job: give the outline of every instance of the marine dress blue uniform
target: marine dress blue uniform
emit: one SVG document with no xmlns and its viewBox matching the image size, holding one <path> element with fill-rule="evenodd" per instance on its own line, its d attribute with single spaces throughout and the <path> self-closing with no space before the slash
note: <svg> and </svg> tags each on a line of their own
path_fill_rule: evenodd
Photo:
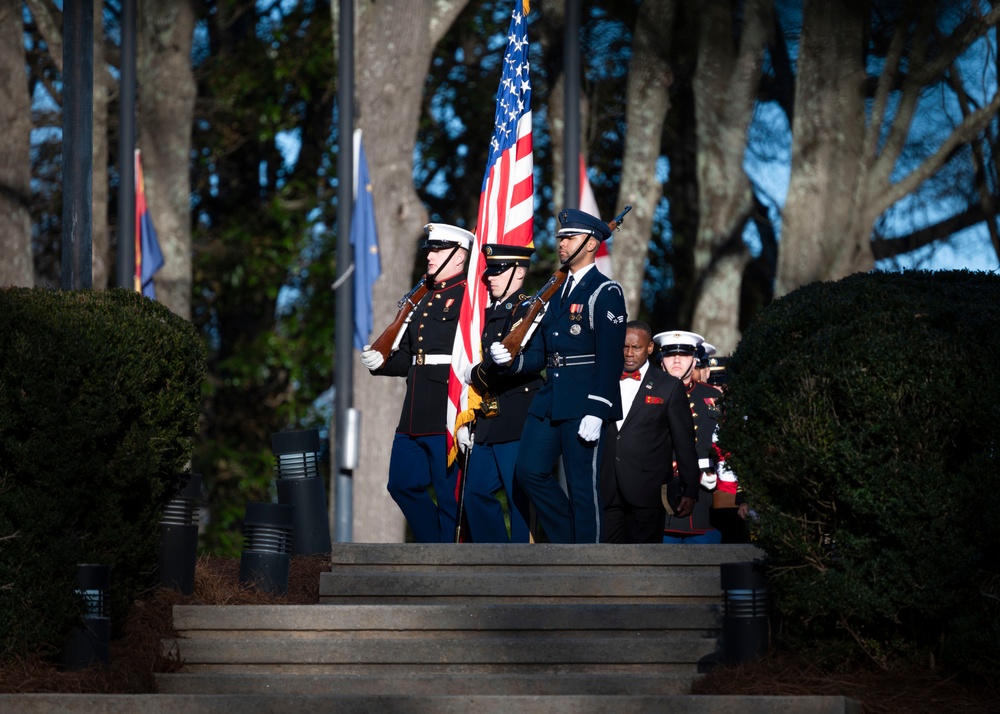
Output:
<svg viewBox="0 0 1000 714">
<path fill-rule="evenodd" d="M 621 418 L 619 379 L 624 365 L 623 346 L 626 329 L 626 311 L 622 288 L 591 264 L 571 275 L 575 284 L 567 295 L 552 300 L 527 348 L 512 360 L 509 370 L 515 373 L 532 373 L 546 368 L 546 382 L 531 402 L 521 439 L 515 479 L 525 488 L 550 543 L 596 543 L 600 541 L 602 508 L 599 478 L 604 429 L 596 442 L 585 442 L 577 435 L 583 416 L 593 415 L 607 423 Z M 567 210 L 560 213 L 561 234 L 587 233 L 602 241 L 611 235 L 606 223 L 581 211 Z M 552 471 L 561 453 L 569 493 L 564 493 Z"/>
<path fill-rule="evenodd" d="M 448 386 L 453 345 L 466 286 L 465 276 L 460 274 L 435 283 L 413 311 L 398 346 L 381 367 L 370 372 L 374 375 L 406 377 L 406 392 L 391 450 L 387 489 L 403 513 L 417 542 L 454 542 L 457 513 L 457 465 L 448 466 L 447 434 L 450 428 L 447 422 Z M 442 248 L 458 245 L 460 249 L 467 249 L 474 237 L 469 232 L 456 227 L 439 224 L 427 224 L 428 237 L 420 248 Z M 433 486 L 437 501 L 432 499 L 429 490 Z"/>
</svg>

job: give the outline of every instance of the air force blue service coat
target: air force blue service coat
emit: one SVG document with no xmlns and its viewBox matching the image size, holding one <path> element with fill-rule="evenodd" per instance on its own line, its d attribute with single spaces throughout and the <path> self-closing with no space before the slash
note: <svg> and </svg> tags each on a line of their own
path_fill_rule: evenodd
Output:
<svg viewBox="0 0 1000 714">
<path fill-rule="evenodd" d="M 622 412 L 618 382 L 623 367 L 626 314 L 623 294 L 620 286 L 592 267 L 566 298 L 559 302 L 553 299 L 526 350 L 513 360 L 511 372 L 530 373 L 546 369 L 546 382 L 532 402 L 529 414 L 554 421 L 581 418 L 586 415 L 594 415 L 606 421 L 620 419 Z"/>
</svg>

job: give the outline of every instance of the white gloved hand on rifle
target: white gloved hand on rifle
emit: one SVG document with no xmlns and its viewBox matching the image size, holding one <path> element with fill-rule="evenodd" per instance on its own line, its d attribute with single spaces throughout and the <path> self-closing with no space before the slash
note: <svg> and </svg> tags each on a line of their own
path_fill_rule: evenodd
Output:
<svg viewBox="0 0 1000 714">
<path fill-rule="evenodd" d="M 603 425 L 603 420 L 596 416 L 592 415 L 585 415 L 582 419 L 578 431 L 578 435 L 584 442 L 596 442 L 600 437 L 601 429 Z"/>
<path fill-rule="evenodd" d="M 381 353 L 372 349 L 370 345 L 365 345 L 364 349 L 361 353 L 361 361 L 364 367 L 370 370 L 377 370 L 383 365 L 385 360 Z"/>
<path fill-rule="evenodd" d="M 510 353 L 502 342 L 494 342 L 490 347 L 490 353 L 493 360 L 497 365 L 503 366 L 511 363 L 512 359 Z"/>
</svg>

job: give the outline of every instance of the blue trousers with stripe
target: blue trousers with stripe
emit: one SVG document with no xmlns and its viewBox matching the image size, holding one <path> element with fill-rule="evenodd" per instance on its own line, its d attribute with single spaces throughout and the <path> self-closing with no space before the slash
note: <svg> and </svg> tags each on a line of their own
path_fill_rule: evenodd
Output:
<svg viewBox="0 0 1000 714">
<path fill-rule="evenodd" d="M 448 468 L 446 435 L 413 436 L 396 432 L 390 457 L 387 489 L 403 513 L 413 533 L 415 540 L 420 543 L 443 542 L 455 542 L 457 503 L 455 492 L 457 473 L 457 463 Z M 437 502 L 432 499 L 428 489 L 432 484 L 435 490 Z"/>
<path fill-rule="evenodd" d="M 523 428 L 514 480 L 520 483 L 535 506 L 538 517 L 550 543 L 600 543 L 602 508 L 599 485 L 599 476 L 604 430 L 596 443 L 583 442 L 577 435 L 581 418 L 554 421 L 529 415 Z M 554 472 L 554 465 L 561 454 L 566 476 L 567 492 L 563 491 Z"/>
</svg>

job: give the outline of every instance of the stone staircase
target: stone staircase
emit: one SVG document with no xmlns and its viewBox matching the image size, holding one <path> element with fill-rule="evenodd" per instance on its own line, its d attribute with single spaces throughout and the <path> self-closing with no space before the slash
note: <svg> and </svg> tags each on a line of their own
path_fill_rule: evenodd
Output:
<svg viewBox="0 0 1000 714">
<path fill-rule="evenodd" d="M 477 695 L 684 694 L 696 676 L 716 661 L 719 653 L 720 613 L 719 563 L 756 559 L 763 554 L 753 546 L 640 546 L 337 544 L 333 550 L 331 571 L 321 576 L 320 606 L 177 606 L 173 617 L 180 636 L 163 644 L 184 663 L 182 672 L 158 676 L 159 691 L 181 694 L 275 692 L 290 694 L 438 694 Z"/>
<path fill-rule="evenodd" d="M 321 575 L 319 606 L 176 606 L 173 614 L 178 637 L 163 642 L 166 650 L 184 662 L 180 672 L 157 675 L 158 696 L 142 706 L 201 712 L 432 712 L 608 713 L 625 714 L 652 712 L 861 714 L 858 703 L 839 697 L 728 697 L 686 696 L 692 682 L 720 658 L 721 608 L 719 563 L 753 560 L 764 555 L 753 546 L 478 545 L 336 544 L 329 573 Z M 100 702 L 104 714 L 116 713 L 117 700 Z"/>
</svg>

